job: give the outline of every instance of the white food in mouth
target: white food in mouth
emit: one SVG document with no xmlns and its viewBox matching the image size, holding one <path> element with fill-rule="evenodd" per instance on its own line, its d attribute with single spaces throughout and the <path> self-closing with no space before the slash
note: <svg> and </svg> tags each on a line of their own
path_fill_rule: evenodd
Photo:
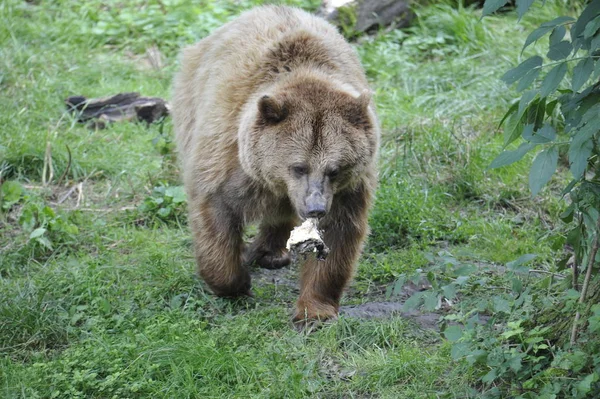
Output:
<svg viewBox="0 0 600 399">
<path fill-rule="evenodd" d="M 309 218 L 304 221 L 301 225 L 294 228 L 291 233 L 286 245 L 286 247 L 289 251 L 293 247 L 299 244 L 309 241 L 323 242 L 319 232 L 318 227 L 318 219 L 314 218 Z M 312 251 L 317 252 L 316 248 Z"/>
</svg>

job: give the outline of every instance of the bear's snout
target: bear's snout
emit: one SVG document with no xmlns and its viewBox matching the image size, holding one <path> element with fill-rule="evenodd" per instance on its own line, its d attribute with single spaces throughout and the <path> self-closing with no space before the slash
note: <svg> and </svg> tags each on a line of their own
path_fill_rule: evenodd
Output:
<svg viewBox="0 0 600 399">
<path fill-rule="evenodd" d="M 327 209 L 327 201 L 324 195 L 320 191 L 314 190 L 306 199 L 306 216 L 309 218 L 321 218 L 326 215 Z"/>
</svg>

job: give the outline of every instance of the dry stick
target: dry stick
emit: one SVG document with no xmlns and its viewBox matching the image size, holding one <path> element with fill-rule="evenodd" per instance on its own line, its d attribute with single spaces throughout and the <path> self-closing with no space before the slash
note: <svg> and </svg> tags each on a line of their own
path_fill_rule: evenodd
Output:
<svg viewBox="0 0 600 399">
<path fill-rule="evenodd" d="M 60 177 L 57 183 L 57 186 L 61 186 L 59 185 L 61 184 L 63 179 L 65 178 L 68 173 L 70 169 L 72 160 L 72 156 L 71 151 L 68 145 L 65 145 L 66 148 L 68 153 L 68 163 L 66 168 L 62 175 Z"/>
<path fill-rule="evenodd" d="M 579 279 L 578 270 L 578 266 L 574 258 L 572 266 L 572 287 L 574 290 L 578 290 L 578 277 Z"/>
<path fill-rule="evenodd" d="M 51 142 L 47 141 L 46 149 L 44 159 L 42 178 L 43 186 L 47 186 L 53 178 L 52 153 L 51 155 Z"/>
<path fill-rule="evenodd" d="M 596 226 L 594 239 L 592 249 L 590 256 L 588 260 L 587 269 L 580 296 L 580 297 L 578 302 L 580 306 L 585 300 L 587 293 L 591 277 L 592 270 L 595 258 L 599 248 L 600 217 L 599 216 Z M 581 315 L 579 309 L 576 313 L 571 333 L 570 345 L 573 346 L 577 338 L 578 330 L 578 325 Z"/>
</svg>

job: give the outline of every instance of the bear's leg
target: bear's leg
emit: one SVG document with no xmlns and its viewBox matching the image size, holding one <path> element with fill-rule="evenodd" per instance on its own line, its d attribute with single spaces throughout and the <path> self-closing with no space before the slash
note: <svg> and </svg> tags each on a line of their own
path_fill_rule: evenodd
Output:
<svg viewBox="0 0 600 399">
<path fill-rule="evenodd" d="M 355 192 L 342 195 L 335 199 L 331 209 L 320 227 L 324 229 L 323 241 L 330 247 L 330 253 L 325 261 L 319 261 L 312 257 L 304 264 L 301 273 L 301 290 L 293 320 L 298 326 L 302 326 L 314 320 L 323 320 L 337 317 L 340 299 L 344 289 L 353 275 L 355 265 L 362 249 L 362 245 L 368 229 L 367 214 L 370 197 L 366 190 L 359 190 Z"/>
<path fill-rule="evenodd" d="M 260 225 L 258 234 L 247 249 L 244 258 L 244 263 L 248 265 L 255 263 L 262 268 L 271 269 L 277 269 L 282 268 L 290 264 L 291 260 L 288 252 L 286 249 L 286 243 L 294 226 L 294 220 L 290 220 L 277 223 L 270 223 L 265 221 Z"/>
<path fill-rule="evenodd" d="M 242 264 L 241 253 L 243 244 L 242 235 L 243 228 L 242 219 L 217 199 L 211 200 L 205 199 L 197 206 L 190 209 L 190 224 L 193 232 L 195 253 L 199 274 L 217 296 L 234 297 L 244 295 L 251 295 L 251 285 L 249 272 Z"/>
</svg>

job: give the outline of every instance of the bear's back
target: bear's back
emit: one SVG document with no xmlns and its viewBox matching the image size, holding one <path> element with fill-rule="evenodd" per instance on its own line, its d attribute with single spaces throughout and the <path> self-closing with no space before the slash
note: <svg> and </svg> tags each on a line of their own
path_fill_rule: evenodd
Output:
<svg viewBox="0 0 600 399">
<path fill-rule="evenodd" d="M 226 24 L 198 43 L 184 50 L 181 72 L 176 77 L 173 104 L 173 111 L 178 121 L 176 131 L 184 147 L 188 147 L 193 135 L 212 135 L 235 131 L 241 109 L 252 95 L 274 81 L 285 78 L 285 74 L 292 69 L 305 68 L 310 71 L 320 70 L 327 74 L 353 86 L 359 91 L 369 88 L 362 68 L 355 52 L 334 27 L 322 19 L 298 9 L 280 6 L 264 6 L 248 11 L 236 19 Z"/>
</svg>

